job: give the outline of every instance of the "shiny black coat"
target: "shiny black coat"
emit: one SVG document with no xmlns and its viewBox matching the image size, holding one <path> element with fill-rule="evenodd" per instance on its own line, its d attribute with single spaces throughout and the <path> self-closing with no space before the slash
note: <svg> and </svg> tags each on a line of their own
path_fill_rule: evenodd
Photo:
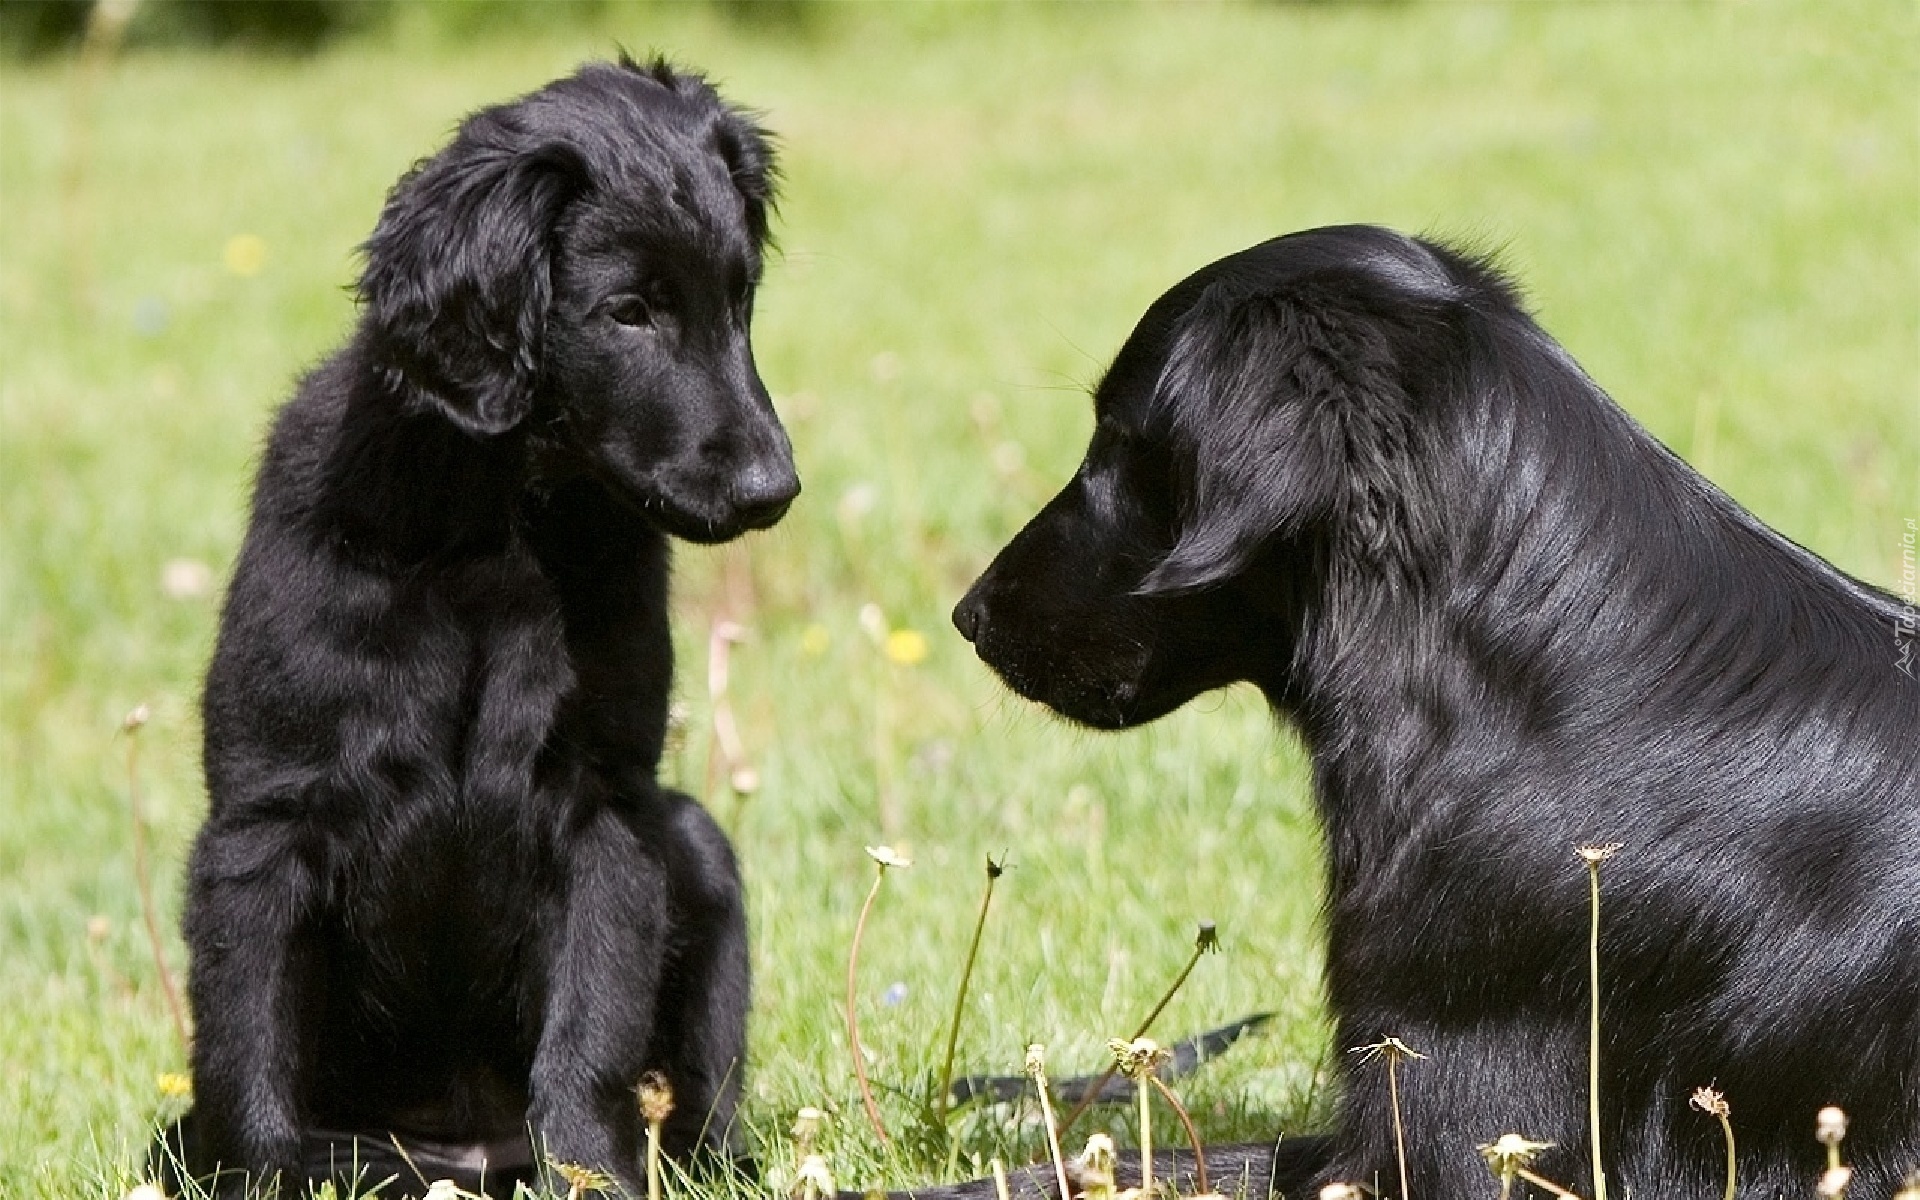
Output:
<svg viewBox="0 0 1920 1200">
<path fill-rule="evenodd" d="M 472 115 L 449 146 L 396 184 L 366 251 L 361 320 L 351 341 L 306 378 L 272 427 L 205 691 L 205 766 L 212 807 L 193 849 L 186 909 L 196 1110 L 173 1139 L 191 1175 L 223 1170 L 223 1191 L 347 1172 L 354 1133 L 377 1151 L 395 1134 L 421 1151 L 491 1145 L 491 1184 L 530 1174 L 527 1154 L 596 1168 L 637 1189 L 642 1151 L 634 1088 L 644 1070 L 664 1070 L 677 1094 L 669 1150 L 725 1147 L 741 1082 L 749 985 L 741 884 L 728 841 L 695 801 L 657 786 L 672 669 L 667 610 L 669 534 L 715 542 L 776 521 L 798 490 L 789 447 L 753 365 L 748 331 L 767 227 L 771 164 L 763 134 L 696 77 L 625 61 L 588 67 L 521 100 Z"/>
<path fill-rule="evenodd" d="M 1587 876 L 1577 845 L 1624 844 L 1603 869 L 1601 1102 L 1610 1196 L 1674 1197 L 1717 1193 L 1725 1174 L 1718 1124 L 1687 1106 L 1693 1088 L 1717 1085 L 1732 1107 L 1744 1198 L 1808 1194 L 1823 1165 L 1814 1114 L 1831 1103 L 1849 1111 L 1856 1194 L 1886 1196 L 1920 1159 L 1920 689 L 1900 651 L 1901 605 L 1768 529 L 1638 428 L 1527 315 L 1507 283 L 1481 262 L 1380 229 L 1347 226 L 1280 237 L 1205 268 L 1152 305 L 1097 390 L 1094 436 L 1077 475 L 1008 546 L 955 610 L 955 623 L 1013 688 L 1084 724 L 1118 730 L 1156 718 L 1210 687 L 1251 680 L 1308 742 L 1327 851 L 1328 991 L 1341 1049 L 1397 1037 L 1429 1057 L 1399 1069 L 1413 1195 L 1452 1198 L 1489 1193 L 1477 1146 L 1511 1132 L 1554 1143 L 1535 1169 L 1589 1198 Z M 1272 1181 L 1296 1196 L 1335 1180 L 1399 1186 L 1386 1070 L 1340 1054 L 1340 1121 L 1323 1142 L 1289 1146 Z"/>
</svg>

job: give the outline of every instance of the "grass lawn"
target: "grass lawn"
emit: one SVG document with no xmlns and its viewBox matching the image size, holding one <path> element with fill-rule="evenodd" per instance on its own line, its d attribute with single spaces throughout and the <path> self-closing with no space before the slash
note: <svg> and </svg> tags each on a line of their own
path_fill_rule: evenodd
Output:
<svg viewBox="0 0 1920 1200">
<path fill-rule="evenodd" d="M 946 1140 L 924 1110 L 989 854 L 1008 853 L 959 1045 L 963 1070 L 1016 1071 L 1028 1041 L 1045 1041 L 1056 1073 L 1096 1068 L 1185 960 L 1199 919 L 1218 921 L 1226 952 L 1203 963 L 1156 1030 L 1171 1037 L 1262 1008 L 1280 1014 L 1270 1029 L 1186 1086 L 1210 1138 L 1262 1137 L 1324 1117 L 1328 1035 L 1319 995 L 1317 836 L 1301 749 L 1249 691 L 1231 691 L 1124 738 L 1076 732 L 1004 692 L 947 625 L 946 610 L 994 551 L 1071 471 L 1090 423 L 1085 391 L 1151 298 L 1201 263 L 1276 233 L 1329 222 L 1376 221 L 1492 247 L 1523 277 L 1545 324 L 1630 411 L 1762 518 L 1851 572 L 1892 587 L 1906 520 L 1920 515 L 1920 18 L 1904 3 L 1765 5 L 1322 5 L 972 8 L 828 6 L 800 26 L 729 22 L 703 10 L 626 10 L 602 24 L 449 39 L 410 26 L 308 58 L 176 51 L 128 54 L 90 86 L 70 60 L 0 64 L 0 1197 L 118 1196 L 129 1184 L 167 1073 L 184 1069 L 140 922 L 122 717 L 143 702 L 153 718 L 137 736 L 157 895 L 175 971 L 181 859 L 203 807 L 195 701 L 265 419 L 298 373 L 349 328 L 355 256 L 388 184 L 470 108 L 524 91 L 619 42 L 702 65 L 781 134 L 787 183 L 756 338 L 761 367 L 789 425 L 807 492 L 782 527 L 729 550 L 682 552 L 677 595 L 684 730 L 665 777 L 707 794 L 711 712 L 705 668 L 708 627 L 724 611 L 753 631 L 733 653 L 731 701 L 762 786 L 750 797 L 708 796 L 736 836 L 750 883 L 758 993 L 747 1114 L 775 1176 L 791 1161 L 785 1131 L 799 1105 L 831 1110 L 826 1142 L 846 1186 L 923 1180 L 1039 1144 L 1024 1112 L 967 1112 Z M 862 1032 L 896 1149 L 883 1154 L 860 1114 L 842 1021 L 847 942 L 874 869 L 861 847 L 886 839 L 917 860 L 888 877 L 862 949 Z M 923 662 L 888 661 L 858 617 L 866 604 L 927 640 Z"/>
</svg>

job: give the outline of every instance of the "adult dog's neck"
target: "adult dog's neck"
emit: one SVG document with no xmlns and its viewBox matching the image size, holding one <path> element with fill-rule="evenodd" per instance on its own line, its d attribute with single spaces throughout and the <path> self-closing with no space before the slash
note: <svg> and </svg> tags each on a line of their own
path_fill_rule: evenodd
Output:
<svg viewBox="0 0 1920 1200">
<path fill-rule="evenodd" d="M 1421 454 L 1422 504 L 1438 518 L 1408 559 L 1348 556 L 1331 542 L 1325 588 L 1308 602 L 1285 687 L 1266 689 L 1299 723 L 1312 749 L 1335 848 L 1335 876 L 1417 828 L 1524 780 L 1546 789 L 1532 815 L 1555 845 L 1621 836 L 1607 827 L 1610 788 L 1685 788 L 1688 776 L 1718 775 L 1707 802 L 1770 793 L 1773 756 L 1795 754 L 1858 760 L 1869 773 L 1902 735 L 1850 715 L 1854 710 L 1897 712 L 1897 704 L 1860 705 L 1863 693 L 1913 685 L 1891 668 L 1892 603 L 1769 530 L 1648 436 L 1532 324 L 1517 316 L 1490 331 L 1496 343 L 1468 390 L 1435 408 L 1448 413 Z M 1340 827 L 1351 815 L 1372 828 L 1368 843 L 1340 853 Z M 1617 758 L 1659 777 L 1600 779 Z M 1821 654 L 1780 655 L 1780 646 L 1815 641 Z"/>
</svg>

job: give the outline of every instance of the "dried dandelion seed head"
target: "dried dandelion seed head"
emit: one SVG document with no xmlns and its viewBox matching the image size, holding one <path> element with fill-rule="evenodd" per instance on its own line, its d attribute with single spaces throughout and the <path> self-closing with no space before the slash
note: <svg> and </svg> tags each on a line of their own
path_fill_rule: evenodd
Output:
<svg viewBox="0 0 1920 1200">
<path fill-rule="evenodd" d="M 1844 1110 L 1836 1106 L 1827 1106 L 1819 1111 L 1816 1120 L 1816 1138 L 1822 1144 L 1830 1147 L 1837 1146 L 1845 1137 L 1849 1120 Z"/>
<path fill-rule="evenodd" d="M 1074 1160 L 1073 1181 L 1082 1200 L 1119 1200 L 1125 1193 L 1116 1194 L 1114 1174 L 1116 1155 L 1112 1139 L 1106 1135 L 1097 1133 L 1090 1136 L 1081 1154 Z"/>
<path fill-rule="evenodd" d="M 1613 842 L 1609 843 L 1577 846 L 1576 852 L 1581 859 L 1591 866 L 1597 866 L 1611 858 L 1624 848 L 1624 843 Z"/>
<path fill-rule="evenodd" d="M 1082 1174 L 1090 1174 L 1105 1177 L 1110 1187 L 1116 1160 L 1116 1148 L 1110 1136 L 1103 1133 L 1095 1133 L 1089 1137 L 1081 1153 L 1074 1161 Z"/>
<path fill-rule="evenodd" d="M 792 1134 L 796 1139 L 807 1140 L 817 1135 L 825 1120 L 825 1113 L 817 1108 L 808 1106 L 798 1109 L 792 1130 Z"/>
<path fill-rule="evenodd" d="M 1131 1079 L 1139 1079 L 1156 1071 L 1159 1066 L 1171 1058 L 1171 1052 L 1163 1048 L 1151 1038 L 1142 1037 L 1131 1041 L 1119 1039 L 1110 1040 L 1108 1047 L 1122 1073 Z"/>
<path fill-rule="evenodd" d="M 1816 1186 L 1816 1195 L 1823 1198 L 1836 1198 L 1843 1197 L 1850 1183 L 1852 1174 L 1851 1168 L 1843 1166 L 1831 1168 L 1824 1172 Z"/>
<path fill-rule="evenodd" d="M 1365 1200 L 1362 1188 L 1358 1185 L 1346 1182 L 1337 1182 L 1324 1185 L 1318 1193 L 1318 1200 Z"/>
<path fill-rule="evenodd" d="M 1723 1094 L 1711 1087 L 1702 1087 L 1695 1090 L 1690 1097 L 1690 1106 L 1703 1113 L 1716 1117 L 1724 1118 L 1730 1116 L 1730 1107 Z"/>
<path fill-rule="evenodd" d="M 1196 949 L 1203 953 L 1215 953 L 1219 952 L 1220 947 L 1216 924 L 1210 920 L 1204 920 L 1199 922 L 1196 940 Z"/>
<path fill-rule="evenodd" d="M 1359 1056 L 1363 1062 L 1384 1058 L 1391 1064 L 1409 1060 L 1425 1060 L 1427 1056 L 1414 1050 L 1398 1038 L 1393 1036 L 1387 1036 L 1378 1042 L 1350 1048 L 1348 1052 Z"/>
<path fill-rule="evenodd" d="M 825 1156 L 818 1154 L 810 1154 L 801 1159 L 796 1180 L 796 1190 L 810 1189 L 820 1196 L 834 1196 L 837 1192 L 837 1186 Z"/>
<path fill-rule="evenodd" d="M 648 1071 L 640 1078 L 637 1089 L 639 1107 L 644 1120 L 650 1124 L 664 1123 L 672 1114 L 674 1107 L 674 1096 L 672 1087 L 666 1075 L 658 1071 Z"/>
<path fill-rule="evenodd" d="M 866 852 L 879 866 L 883 871 L 889 867 L 905 869 L 911 866 L 911 859 L 900 854 L 891 847 L 883 845 L 865 847 Z"/>
<path fill-rule="evenodd" d="M 1478 1145 L 1477 1150 L 1497 1178 L 1511 1178 L 1518 1170 L 1528 1167 L 1539 1154 L 1553 1146 L 1553 1142 L 1536 1142 L 1514 1133 L 1507 1133 L 1491 1143 Z"/>
<path fill-rule="evenodd" d="M 550 1160 L 550 1166 L 567 1184 L 572 1195 L 589 1191 L 599 1193 L 608 1191 L 614 1184 L 614 1180 L 609 1176 L 582 1165 Z"/>
<path fill-rule="evenodd" d="M 136 706 L 125 715 L 122 726 L 123 731 L 130 733 L 136 731 L 146 724 L 151 719 L 151 710 L 147 704 L 142 703 Z"/>
<path fill-rule="evenodd" d="M 1043 1080 L 1045 1076 L 1045 1049 L 1044 1045 L 1036 1043 L 1028 1046 L 1025 1053 L 1023 1067 L 1024 1073 L 1037 1080 Z"/>
<path fill-rule="evenodd" d="M 989 879 L 998 880 L 1006 871 L 1005 855 L 1001 860 L 996 861 L 992 856 L 987 855 L 985 868 Z"/>
</svg>

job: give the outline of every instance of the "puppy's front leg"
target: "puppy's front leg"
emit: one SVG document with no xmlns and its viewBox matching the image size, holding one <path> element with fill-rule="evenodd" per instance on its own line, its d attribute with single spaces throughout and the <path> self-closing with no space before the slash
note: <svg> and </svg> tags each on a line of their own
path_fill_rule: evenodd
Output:
<svg viewBox="0 0 1920 1200">
<path fill-rule="evenodd" d="M 301 1101 L 323 975 L 314 925 L 325 893 L 316 855 L 298 824 L 248 816 L 213 819 L 201 830 L 192 857 L 183 931 L 193 956 L 188 991 L 196 1025 L 192 1056 L 198 1136 L 189 1172 L 202 1179 L 219 1171 L 215 1195 L 292 1193 L 299 1185 L 301 1164 Z"/>
<path fill-rule="evenodd" d="M 549 919 L 543 1023 L 532 1066 L 530 1117 L 538 1155 L 547 1163 L 575 1164 L 610 1173 L 632 1192 L 641 1188 L 637 1086 L 654 1025 L 656 1000 L 668 926 L 668 884 L 665 869 L 643 847 L 622 815 L 606 806 L 569 828 L 567 843 L 558 848 L 564 872 L 561 895 Z"/>
<path fill-rule="evenodd" d="M 674 1156 L 690 1157 L 703 1151 L 744 1164 L 744 1147 L 733 1120 L 742 1088 L 750 989 L 745 899 L 738 867 L 729 840 L 702 805 L 685 794 L 659 790 L 652 843 L 661 846 L 671 874 L 673 934 L 670 965 L 664 977 L 648 1066 L 665 1071 L 674 1090 L 675 1107 L 664 1131 L 665 1149 Z"/>
</svg>

